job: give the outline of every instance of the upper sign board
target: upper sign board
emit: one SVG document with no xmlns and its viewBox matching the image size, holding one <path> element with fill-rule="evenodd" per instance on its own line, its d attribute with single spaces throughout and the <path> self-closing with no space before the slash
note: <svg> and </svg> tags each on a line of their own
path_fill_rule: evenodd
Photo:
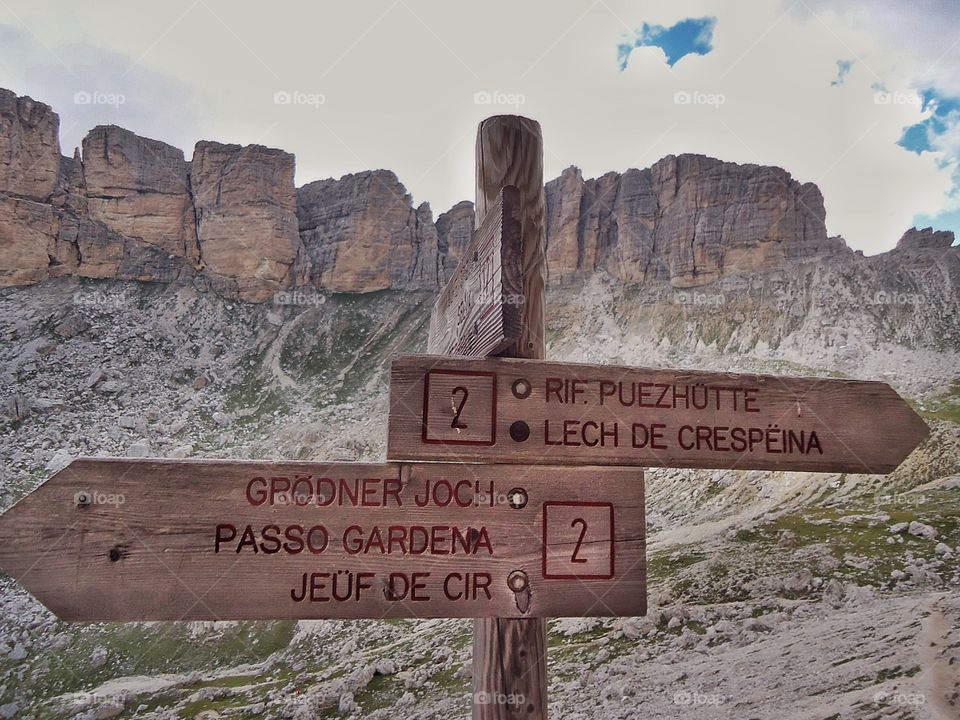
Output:
<svg viewBox="0 0 960 720">
<path fill-rule="evenodd" d="M 395 358 L 391 371 L 387 459 L 550 464 L 583 464 L 876 473 L 889 473 L 929 434 L 925 423 L 890 386 L 877 382 L 622 367 L 511 359 L 475 359 L 418 355 Z"/>
</svg>

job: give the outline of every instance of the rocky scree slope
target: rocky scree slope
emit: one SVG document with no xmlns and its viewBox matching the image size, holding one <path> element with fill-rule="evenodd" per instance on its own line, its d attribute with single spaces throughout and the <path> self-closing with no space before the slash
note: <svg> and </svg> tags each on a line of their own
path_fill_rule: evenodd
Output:
<svg viewBox="0 0 960 720">
<path fill-rule="evenodd" d="M 748 280 L 731 276 L 698 291 L 653 282 L 641 289 L 599 274 L 550 289 L 549 357 L 572 360 L 886 379 L 913 400 L 932 427 L 932 437 L 892 476 L 813 475 L 801 473 L 659 470 L 647 473 L 651 612 L 645 619 L 551 621 L 551 710 L 554 717 L 634 717 L 640 708 L 656 717 L 674 717 L 681 710 L 696 717 L 781 717 L 785 702 L 801 717 L 866 717 L 909 709 L 914 717 L 949 717 L 957 700 L 955 683 L 941 671 L 956 664 L 960 533 L 960 395 L 955 257 L 939 248 L 904 248 L 927 282 L 918 283 L 897 264 L 861 258 L 854 264 L 795 273 L 757 272 Z M 0 292 L 0 391 L 6 415 L 0 429 L 3 505 L 13 503 L 76 454 L 186 457 L 251 457 L 381 461 L 385 446 L 386 368 L 392 353 L 422 350 L 433 292 L 324 293 L 313 306 L 282 306 L 228 300 L 189 285 L 65 277 Z M 166 624 L 70 626 L 57 621 L 9 578 L 0 579 L 0 716 L 32 718 L 265 718 L 467 716 L 470 672 L 469 622 L 443 621 Z M 902 704 L 923 695 L 921 709 Z M 885 302 L 903 294 L 908 306 Z"/>
</svg>

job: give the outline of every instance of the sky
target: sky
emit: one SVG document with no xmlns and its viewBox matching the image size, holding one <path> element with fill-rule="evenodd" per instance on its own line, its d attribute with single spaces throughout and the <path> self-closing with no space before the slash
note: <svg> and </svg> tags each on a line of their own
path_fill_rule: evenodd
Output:
<svg viewBox="0 0 960 720">
<path fill-rule="evenodd" d="M 297 155 L 297 184 L 374 168 L 393 169 L 417 202 L 429 201 L 435 215 L 473 195 L 474 141 L 477 123 L 490 114 L 519 113 L 540 121 L 544 134 L 546 179 L 575 164 L 588 177 L 650 165 L 667 154 L 700 153 L 729 161 L 782 166 L 801 182 L 817 182 L 825 197 L 828 231 L 868 254 L 885 251 L 913 224 L 960 231 L 960 1 L 937 0 L 563 0 L 470 4 L 448 0 L 370 0 L 356 3 L 217 0 L 54 2 L 0 0 L 0 85 L 51 104 L 61 117 L 61 148 L 68 156 L 96 124 L 116 124 L 183 149 L 188 160 L 200 139 L 278 147 Z"/>
</svg>

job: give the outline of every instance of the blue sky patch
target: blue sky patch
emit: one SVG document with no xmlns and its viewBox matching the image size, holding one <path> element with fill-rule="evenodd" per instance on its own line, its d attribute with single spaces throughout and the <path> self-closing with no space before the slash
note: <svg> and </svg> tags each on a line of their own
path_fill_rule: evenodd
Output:
<svg viewBox="0 0 960 720">
<path fill-rule="evenodd" d="M 634 49 L 642 47 L 656 47 L 661 49 L 666 56 L 667 63 L 671 67 L 684 57 L 691 54 L 706 55 L 713 49 L 712 36 L 716 23 L 716 17 L 704 17 L 702 18 L 686 18 L 669 27 L 645 23 L 635 32 L 633 37 L 628 37 L 618 45 L 617 50 L 619 68 L 622 72 L 627 66 L 629 58 Z"/>
<path fill-rule="evenodd" d="M 945 133 L 950 125 L 960 121 L 960 97 L 951 97 L 942 95 L 932 88 L 920 90 L 922 102 L 922 110 L 931 112 L 930 116 L 920 122 L 905 128 L 898 144 L 908 150 L 918 154 L 934 150 L 936 137 Z"/>
<path fill-rule="evenodd" d="M 843 84 L 855 61 L 853 60 L 837 60 L 836 62 L 838 70 L 836 78 L 830 82 L 831 86 L 838 86 Z"/>
<path fill-rule="evenodd" d="M 960 97 L 946 96 L 931 88 L 919 90 L 923 111 L 931 113 L 928 117 L 916 124 L 906 127 L 898 143 L 901 147 L 918 154 L 940 150 L 938 138 L 960 123 Z M 960 158 L 947 156 L 940 161 L 942 167 L 953 165 L 953 186 L 947 196 L 953 200 L 953 209 L 945 209 L 934 215 L 919 214 L 913 219 L 916 227 L 930 226 L 939 230 L 952 230 L 960 236 L 960 209 L 956 209 L 956 201 L 960 196 Z"/>
</svg>

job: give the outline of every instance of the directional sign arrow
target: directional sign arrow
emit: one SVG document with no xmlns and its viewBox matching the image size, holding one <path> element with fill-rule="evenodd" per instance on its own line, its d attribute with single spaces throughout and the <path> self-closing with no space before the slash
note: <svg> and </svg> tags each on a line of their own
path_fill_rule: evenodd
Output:
<svg viewBox="0 0 960 720">
<path fill-rule="evenodd" d="M 434 354 L 486 355 L 507 351 L 520 337 L 523 294 L 521 262 L 521 203 L 519 189 L 513 186 L 504 186 L 483 222 L 473 235 L 461 261 L 435 303 L 431 316 L 427 350 Z"/>
<path fill-rule="evenodd" d="M 334 464 L 203 460 L 77 459 L 0 517 L 0 566 L 63 620 L 220 620 L 231 619 L 637 615 L 645 613 L 645 558 L 642 472 L 628 468 L 369 464 Z"/>
<path fill-rule="evenodd" d="M 926 424 L 890 386 L 879 382 L 637 368 L 494 358 L 476 359 L 419 355 L 399 357 L 392 363 L 387 457 L 391 460 L 458 460 L 485 462 L 620 465 L 876 473 L 892 472 L 929 433 Z"/>
</svg>

